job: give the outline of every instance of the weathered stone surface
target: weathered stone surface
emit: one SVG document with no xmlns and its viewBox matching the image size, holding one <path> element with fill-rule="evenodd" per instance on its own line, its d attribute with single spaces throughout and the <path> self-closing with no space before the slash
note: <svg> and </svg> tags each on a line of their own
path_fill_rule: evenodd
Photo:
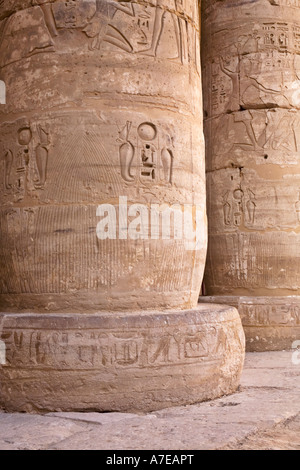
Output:
<svg viewBox="0 0 300 470">
<path fill-rule="evenodd" d="M 56 418 L 46 421 L 44 416 L 24 414 L 12 414 L 0 413 L 0 450 L 39 450 L 46 449 L 54 445 L 58 442 L 62 442 L 72 436 L 73 438 L 77 433 L 90 432 L 93 430 L 92 426 L 78 422 Z"/>
<path fill-rule="evenodd" d="M 290 418 L 278 424 L 272 429 L 265 430 L 257 433 L 254 433 L 236 445 L 225 446 L 222 450 L 300 450 L 300 414 Z"/>
<path fill-rule="evenodd" d="M 200 302 L 230 305 L 238 309 L 240 314 L 246 337 L 246 351 L 274 351 L 278 350 L 291 349 L 296 341 L 300 341 L 300 298 L 296 296 L 292 297 L 250 297 L 228 296 L 207 296 L 198 298 Z"/>
<path fill-rule="evenodd" d="M 41 416 L 15 413 L 11 414 L 0 413 L 0 449 L 47 449 L 68 450 L 72 449 L 135 450 L 138 457 L 140 450 L 172 450 L 244 449 L 300 449 L 300 431 L 299 420 L 300 366 L 292 363 L 292 352 L 282 352 L 250 353 L 246 354 L 245 368 L 242 375 L 241 387 L 236 394 L 204 403 L 181 407 L 176 407 L 145 414 L 111 413 L 52 413 Z"/>
<path fill-rule="evenodd" d="M 207 243 L 206 228 L 205 187 L 199 42 L 199 18 L 197 0 L 152 3 L 116 2 L 101 0 L 55 1 L 21 1 L 0 2 L 0 79 L 6 83 L 6 104 L 0 106 L 0 161 L 2 178 L 0 182 L 1 265 L 0 270 L 0 304 L 2 311 L 29 312 L 91 312 L 128 309 L 195 308 L 203 274 Z M 164 238 L 156 218 L 150 219 L 150 209 L 153 204 L 168 207 L 177 203 L 182 210 L 185 204 L 200 211 L 201 239 L 197 250 L 187 248 L 185 240 L 172 236 Z M 110 232 L 105 240 L 97 238 L 96 229 L 101 219 L 97 212 L 98 205 L 109 205 L 112 224 L 116 210 L 115 237 Z M 134 203 L 144 205 L 148 227 L 142 231 L 138 222 L 146 224 Z M 134 239 L 126 231 L 126 226 L 135 221 Z M 120 207 L 120 196 L 128 202 Z"/>
<path fill-rule="evenodd" d="M 206 400 L 234 392 L 238 387 L 244 359 L 244 334 L 237 310 L 231 307 L 203 305 L 189 311 L 180 311 L 127 314 L 105 313 L 90 315 L 75 315 L 1 314 L 1 339 L 6 347 L 5 363 L 0 367 L 0 403 L 6 410 L 21 411 L 54 410 L 147 411 Z"/>
<path fill-rule="evenodd" d="M 298 1 L 279 1 L 259 0 L 254 2 L 224 1 L 203 1 L 203 69 L 205 122 L 209 224 L 209 239 L 208 258 L 205 279 L 205 293 L 210 296 L 253 296 L 255 304 L 260 302 L 257 297 L 269 297 L 270 309 L 274 298 L 274 310 L 278 311 L 276 297 L 300 296 L 299 228 L 300 220 L 300 83 L 299 79 L 300 63 L 300 6 Z M 277 346 L 274 331 L 272 348 L 283 345 L 279 330 Z M 255 323 L 257 328 L 269 322 L 267 318 Z M 260 336 L 259 329 L 253 328 L 249 336 Z"/>
<path fill-rule="evenodd" d="M 207 236 L 199 29 L 198 0 L 159 0 L 155 3 L 105 0 L 51 1 L 9 1 L 0 3 L 0 78 L 5 84 L 5 103 L 0 109 L 0 202 L 0 262 L 1 380 L 0 402 L 8 410 L 149 410 L 210 399 L 236 390 L 244 358 L 244 337 L 237 311 L 226 307 L 197 307 L 207 249 Z M 175 204 L 178 215 L 169 212 Z"/>
</svg>

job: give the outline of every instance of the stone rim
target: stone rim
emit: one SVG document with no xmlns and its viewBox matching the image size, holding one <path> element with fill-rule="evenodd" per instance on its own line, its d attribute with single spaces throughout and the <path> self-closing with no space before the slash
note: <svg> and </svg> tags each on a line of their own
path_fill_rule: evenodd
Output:
<svg viewBox="0 0 300 470">
<path fill-rule="evenodd" d="M 68 315 L 4 314 L 0 315 L 1 337 L 7 343 L 8 363 L 0 368 L 1 386 L 0 403 L 6 410 L 33 412 L 66 410 L 125 411 L 152 411 L 173 406 L 192 404 L 232 393 L 238 388 L 244 360 L 244 333 L 236 308 L 219 305 L 201 305 L 195 309 L 186 311 L 164 312 L 136 312 L 132 314 Z"/>
</svg>

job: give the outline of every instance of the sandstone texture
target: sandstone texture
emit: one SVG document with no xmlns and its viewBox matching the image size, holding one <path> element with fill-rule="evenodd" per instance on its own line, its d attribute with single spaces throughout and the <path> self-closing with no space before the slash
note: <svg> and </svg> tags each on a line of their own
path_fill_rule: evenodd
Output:
<svg viewBox="0 0 300 470">
<path fill-rule="evenodd" d="M 238 309 L 242 322 L 246 337 L 246 350 L 259 352 L 288 350 L 300 342 L 300 312 L 299 297 L 252 297 L 230 296 L 210 296 L 200 297 L 200 302 L 206 303 L 231 305 Z"/>
<path fill-rule="evenodd" d="M 105 0 L 30 1 L 0 2 L 0 78 L 5 88 L 5 104 L 0 107 L 0 160 L 2 178 L 0 182 L 0 301 L 1 405 L 9 411 L 148 411 L 206 400 L 234 392 L 238 386 L 244 358 L 244 335 L 237 310 L 231 307 L 197 306 L 207 250 L 207 234 L 199 27 L 199 6 L 196 0 L 159 0 L 155 3 Z"/>
<path fill-rule="evenodd" d="M 123 309 L 188 308 L 196 306 L 203 274 L 206 251 L 206 222 L 204 156 L 200 67 L 199 16 L 197 1 L 158 0 L 157 5 L 150 2 L 135 3 L 104 0 L 32 1 L 1 1 L 0 10 L 0 78 L 6 85 L 6 104 L 0 107 L 1 202 L 0 283 L 0 308 L 4 311 L 48 313 L 53 312 L 92 312 Z M 175 203 L 182 212 L 184 204 L 189 205 L 193 225 L 196 205 L 201 215 L 198 224 L 201 235 L 197 250 L 188 249 L 182 237 L 175 238 L 173 234 L 164 237 L 158 218 L 150 218 L 151 204 L 170 208 Z M 100 238 L 96 231 L 105 214 L 109 217 L 106 231 Z"/>
<path fill-rule="evenodd" d="M 94 412 L 80 413 L 50 413 L 46 414 L 0 413 L 0 450 L 32 450 L 45 449 L 68 450 L 75 449 L 116 451 L 107 454 L 112 456 L 122 450 L 156 450 L 159 454 L 163 450 L 190 450 L 189 454 L 194 454 L 193 450 L 243 450 L 300 450 L 299 400 L 300 386 L 300 366 L 292 363 L 292 351 L 281 352 L 247 353 L 239 391 L 233 395 L 208 402 L 185 406 L 179 406 L 144 414 L 122 413 L 98 413 Z M 202 456 L 196 455 L 195 459 L 198 463 Z M 145 458 L 138 452 L 133 454 Z M 142 462 L 139 468 L 145 468 Z"/>
<path fill-rule="evenodd" d="M 244 361 L 245 338 L 237 309 L 224 306 L 203 305 L 193 310 L 181 312 L 117 314 L 70 315 L 4 314 L 0 316 L 1 328 L 0 337 L 7 350 L 2 353 L 0 403 L 6 410 L 19 411 L 69 411 L 73 410 L 124 411 L 148 411 L 211 399 L 234 392 L 238 387 Z"/>
<path fill-rule="evenodd" d="M 243 298 L 252 299 L 255 310 L 255 320 L 245 324 L 251 342 L 253 335 L 260 337 L 262 342 L 256 346 L 263 350 L 263 343 L 270 343 L 272 348 L 281 348 L 283 343 L 280 338 L 286 336 L 290 348 L 293 338 L 292 327 L 299 328 L 300 282 L 300 160 L 300 5 L 298 0 L 260 0 L 253 2 L 208 0 L 203 2 L 202 53 L 203 74 L 209 223 L 209 243 L 204 292 L 216 302 L 222 302 L 226 296 L 230 305 L 233 297 L 242 297 L 234 303 L 244 305 Z M 266 338 L 261 338 L 262 330 L 266 331 L 266 326 L 269 332 Z M 290 339 L 284 329 L 287 324 L 290 328 Z M 270 335 L 272 328 L 274 336 Z"/>
</svg>

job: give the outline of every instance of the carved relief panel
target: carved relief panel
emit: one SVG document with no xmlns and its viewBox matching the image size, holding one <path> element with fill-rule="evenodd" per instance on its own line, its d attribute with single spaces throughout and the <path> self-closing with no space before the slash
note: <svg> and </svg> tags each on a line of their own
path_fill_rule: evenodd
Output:
<svg viewBox="0 0 300 470">
<path fill-rule="evenodd" d="M 285 289 L 286 296 L 300 294 L 299 245 L 299 150 L 300 123 L 299 116 L 300 64 L 299 43 L 300 11 L 298 1 L 285 0 L 248 2 L 241 3 L 224 0 L 213 2 L 204 2 L 203 45 L 203 81 L 207 91 L 204 95 L 207 176 L 208 182 L 208 206 L 210 225 L 208 262 L 205 280 L 207 294 L 265 295 L 273 296 Z"/>
<path fill-rule="evenodd" d="M 83 311 L 128 309 L 174 307 L 196 306 L 203 272 L 206 251 L 204 157 L 202 130 L 198 3 L 191 0 L 159 0 L 155 3 L 114 2 L 106 0 L 72 0 L 47 2 L 36 0 L 32 2 L 9 3 L 4 10 L 0 3 L 0 76 L 7 86 L 7 104 L 0 107 L 0 140 L 1 256 L 6 262 L 0 266 L 0 305 L 7 310 Z M 142 238 L 138 229 L 136 238 L 101 238 L 96 230 L 99 223 L 98 208 L 109 206 L 111 213 L 116 214 L 114 230 L 119 235 L 123 228 L 120 218 L 119 197 L 128 201 L 128 226 L 132 221 L 131 206 L 145 204 L 146 211 L 153 204 L 169 206 L 175 204 L 201 207 L 201 239 L 197 250 L 187 250 L 183 239 L 177 239 L 174 233 L 163 240 L 161 233 L 152 241 L 150 229 Z M 118 361 L 135 359 L 135 349 L 124 344 L 115 352 Z"/>
<path fill-rule="evenodd" d="M 196 2 L 189 0 L 160 0 L 157 5 L 103 0 L 70 0 L 65 2 L 59 1 L 48 3 L 36 1 L 25 10 L 13 9 L 10 15 L 0 20 L 0 64 L 3 68 L 3 78 L 8 84 L 8 111 L 24 111 L 41 107 L 56 106 L 80 100 L 88 101 L 94 97 L 121 93 L 125 95 L 134 95 L 134 89 L 139 89 L 140 96 L 145 96 L 148 100 L 159 99 L 163 105 L 179 100 L 193 107 L 195 103 L 188 91 L 191 82 L 195 91 L 200 77 L 200 52 L 198 14 Z M 76 74 L 71 66 L 70 59 L 71 54 L 77 56 Z M 36 70 L 35 79 L 29 74 L 31 66 Z M 159 79 L 162 72 L 165 78 Z M 88 63 L 96 65 L 87 67 Z M 172 80 L 167 79 L 171 74 Z"/>
</svg>

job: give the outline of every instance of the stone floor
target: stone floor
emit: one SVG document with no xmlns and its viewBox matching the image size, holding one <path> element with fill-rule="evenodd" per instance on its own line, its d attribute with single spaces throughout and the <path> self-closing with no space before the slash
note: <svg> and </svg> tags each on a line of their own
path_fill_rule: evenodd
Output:
<svg viewBox="0 0 300 470">
<path fill-rule="evenodd" d="M 65 450 L 63 449 L 125 450 L 208 450 L 212 449 L 249 450 L 265 449 L 300 450 L 300 365 L 293 364 L 291 351 L 282 352 L 254 353 L 247 354 L 240 390 L 233 395 L 205 403 L 184 407 L 177 407 L 143 415 L 118 413 L 51 413 L 44 415 L 11 414 L 0 412 L 0 450 L 42 449 Z"/>
</svg>

